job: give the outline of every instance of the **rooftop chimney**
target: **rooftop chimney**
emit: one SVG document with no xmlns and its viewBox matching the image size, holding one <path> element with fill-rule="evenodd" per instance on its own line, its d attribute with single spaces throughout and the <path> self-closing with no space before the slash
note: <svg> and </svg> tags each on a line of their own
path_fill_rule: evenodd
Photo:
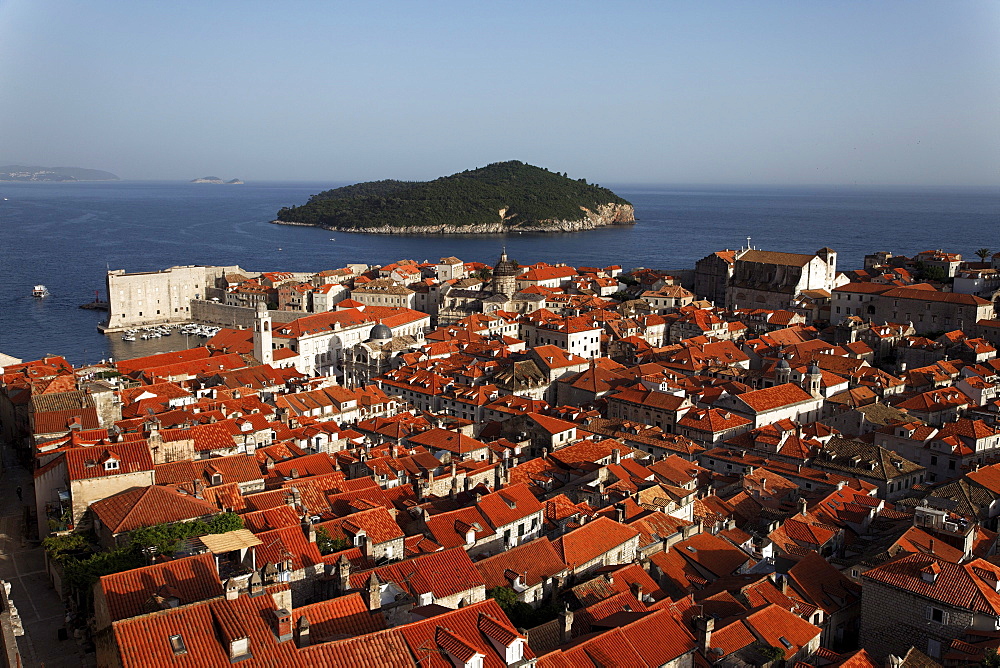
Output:
<svg viewBox="0 0 1000 668">
<path fill-rule="evenodd" d="M 296 629 L 296 644 L 299 649 L 310 646 L 310 626 L 306 616 L 304 615 L 299 617 Z"/>
<path fill-rule="evenodd" d="M 573 610 L 572 612 L 567 605 L 559 615 L 560 621 L 560 639 L 562 643 L 568 642 L 572 637 L 572 631 L 574 616 Z"/>
<path fill-rule="evenodd" d="M 715 621 L 713 617 L 703 616 L 696 619 L 697 636 L 699 648 L 703 655 L 708 656 L 711 649 L 711 639 L 714 629 Z"/>
<path fill-rule="evenodd" d="M 293 635 L 292 628 L 291 616 L 288 610 L 281 608 L 273 611 L 272 625 L 272 629 L 279 643 L 292 639 Z"/>
</svg>

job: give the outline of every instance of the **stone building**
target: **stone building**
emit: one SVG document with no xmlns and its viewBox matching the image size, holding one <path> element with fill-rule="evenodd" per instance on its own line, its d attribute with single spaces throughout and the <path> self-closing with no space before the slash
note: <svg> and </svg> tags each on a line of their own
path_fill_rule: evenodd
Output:
<svg viewBox="0 0 1000 668">
<path fill-rule="evenodd" d="M 904 287 L 900 287 L 871 283 L 848 283 L 832 290 L 831 325 L 838 325 L 842 320 L 857 316 L 872 322 L 907 323 L 919 334 L 969 328 L 973 327 L 980 321 L 995 318 L 994 303 L 974 295 L 939 291 L 926 284 Z"/>
<path fill-rule="evenodd" d="M 389 278 L 380 278 L 357 286 L 350 293 L 350 298 L 365 305 L 378 306 L 384 306 L 413 309 L 415 302 L 415 291 L 401 285 Z"/>
<path fill-rule="evenodd" d="M 145 440 L 69 449 L 34 472 L 34 481 L 39 537 L 47 536 L 50 530 L 72 529 L 79 526 L 90 504 L 134 487 L 147 487 L 155 483 L 154 464 Z"/>
<path fill-rule="evenodd" d="M 517 263 L 509 259 L 504 249 L 495 267 L 488 286 L 476 283 L 475 279 L 462 279 L 456 284 L 444 285 L 439 291 L 437 311 L 437 322 L 439 326 L 451 324 L 471 315 L 492 313 L 499 311 L 518 313 L 529 313 L 546 307 L 545 297 L 541 294 L 517 292 L 517 278 L 522 272 Z M 473 286 L 462 285 L 469 281 Z"/>
<path fill-rule="evenodd" d="M 718 306 L 724 305 L 726 298 L 726 291 L 733 272 L 733 268 L 738 251 L 728 250 L 716 252 L 697 261 L 694 276 L 694 292 L 697 296 L 711 301 Z"/>
<path fill-rule="evenodd" d="M 424 338 L 411 335 L 394 337 L 389 327 L 380 323 L 372 327 L 368 340 L 343 349 L 342 363 L 345 385 L 352 387 L 363 386 L 371 382 L 376 377 L 402 364 L 399 357 L 402 353 L 419 348 Z"/>
<path fill-rule="evenodd" d="M 813 255 L 776 252 L 747 249 L 737 252 L 732 274 L 726 292 L 726 307 L 733 308 L 790 309 L 796 297 L 807 290 L 823 290 L 832 291 L 837 284 L 836 253 L 828 248 L 822 248 Z"/>
<path fill-rule="evenodd" d="M 190 305 L 191 299 L 206 299 L 210 297 L 208 291 L 216 289 L 216 283 L 226 275 L 234 273 L 243 274 L 247 273 L 238 266 L 213 266 L 190 265 L 171 267 L 160 271 L 127 273 L 123 270 L 110 270 L 107 274 L 107 291 L 109 302 L 109 314 L 106 329 L 112 331 L 133 327 L 160 323 L 185 322 L 191 320 Z"/>
<path fill-rule="evenodd" d="M 342 376 L 341 365 L 344 350 L 370 339 L 373 328 L 379 324 L 385 325 L 394 336 L 410 336 L 421 342 L 430 322 L 429 315 L 403 308 L 368 306 L 364 308 L 352 308 L 306 316 L 290 322 L 277 325 L 271 331 L 272 349 L 286 348 L 299 355 L 296 369 L 305 374 Z M 263 314 L 259 312 L 255 329 L 255 350 L 265 354 L 266 345 L 262 341 L 267 337 Z M 262 337 L 258 345 L 258 334 Z"/>
<path fill-rule="evenodd" d="M 1000 567 L 979 558 L 965 564 L 954 564 L 928 554 L 913 554 L 884 564 L 863 574 L 861 634 L 861 644 L 876 661 L 884 661 L 890 654 L 903 656 L 912 645 L 932 658 L 941 659 L 953 640 L 962 638 L 968 628 L 993 633 L 1000 627 Z"/>
</svg>

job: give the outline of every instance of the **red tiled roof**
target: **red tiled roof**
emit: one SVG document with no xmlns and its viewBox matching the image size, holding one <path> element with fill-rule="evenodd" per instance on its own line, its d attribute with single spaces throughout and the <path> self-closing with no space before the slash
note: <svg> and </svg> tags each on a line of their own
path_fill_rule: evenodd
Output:
<svg viewBox="0 0 1000 668">
<path fill-rule="evenodd" d="M 309 636 L 312 644 L 336 640 L 346 636 L 361 636 L 386 629 L 385 617 L 379 612 L 373 613 L 369 611 L 363 598 L 359 593 L 356 592 L 324 601 L 299 607 L 291 611 L 293 629 L 297 626 L 301 618 L 305 617 L 309 623 Z"/>
<path fill-rule="evenodd" d="M 316 528 L 325 528 L 334 538 L 341 537 L 350 539 L 363 531 L 371 544 L 380 544 L 404 538 L 404 533 L 385 507 L 379 506 L 378 507 L 351 514 L 341 518 L 317 524 Z"/>
<path fill-rule="evenodd" d="M 535 513 L 540 513 L 543 508 L 541 504 L 530 491 L 525 483 L 506 486 L 498 491 L 483 496 L 476 506 L 495 530 Z"/>
<path fill-rule="evenodd" d="M 896 588 L 905 590 L 933 600 L 938 600 L 951 606 L 996 616 L 1000 613 L 1000 594 L 980 573 L 988 574 L 995 580 L 1000 577 L 1000 567 L 980 559 L 961 565 L 953 564 L 929 555 L 915 555 L 906 556 L 879 566 L 864 573 L 863 577 Z M 932 568 L 938 573 L 935 579 L 929 580 L 922 577 L 923 572 Z"/>
<path fill-rule="evenodd" d="M 95 407 L 91 405 L 86 407 L 32 413 L 33 434 L 53 434 L 66 432 L 72 422 L 78 421 L 84 430 L 99 429 L 100 421 Z"/>
<path fill-rule="evenodd" d="M 435 541 L 445 548 L 452 548 L 466 545 L 468 532 L 473 532 L 475 542 L 497 535 L 478 508 L 468 507 L 442 513 L 432 516 L 426 520 L 427 530 Z"/>
<path fill-rule="evenodd" d="M 784 649 L 787 656 L 792 656 L 821 634 L 821 629 L 815 626 L 798 616 L 775 604 L 771 604 L 764 608 L 747 616 L 745 620 L 768 645 Z"/>
<path fill-rule="evenodd" d="M 808 551 L 787 573 L 793 584 L 794 593 L 809 603 L 825 610 L 827 614 L 833 614 L 859 601 L 861 597 L 861 586 L 844 575 L 815 551 Z"/>
<path fill-rule="evenodd" d="M 482 579 L 465 550 L 461 548 L 453 548 L 412 558 L 377 568 L 375 572 L 381 582 L 392 582 L 415 597 L 425 593 L 432 593 L 436 599 L 443 598 L 478 587 L 484 587 Z M 362 589 L 370 576 L 371 571 L 360 571 L 351 574 L 351 586 Z"/>
<path fill-rule="evenodd" d="M 410 444 L 421 445 L 430 448 L 447 450 L 456 454 L 467 454 L 473 451 L 489 447 L 484 443 L 461 433 L 440 428 L 435 428 L 409 438 Z"/>
<path fill-rule="evenodd" d="M 607 518 L 600 517 L 558 538 L 553 542 L 557 552 L 565 563 L 571 568 L 579 567 L 618 547 L 639 536 L 639 532 L 632 527 L 626 526 Z"/>
<path fill-rule="evenodd" d="M 286 503 L 273 508 L 263 509 L 240 514 L 245 528 L 255 533 L 259 533 L 270 530 L 288 527 L 299 527 L 302 522 L 297 511 Z"/>
<path fill-rule="evenodd" d="M 792 382 L 767 388 L 746 392 L 737 396 L 737 400 L 745 404 L 756 413 L 760 413 L 779 408 L 813 400 L 813 396 Z"/>
<path fill-rule="evenodd" d="M 218 508 L 210 503 L 167 487 L 153 485 L 146 487 L 136 487 L 92 503 L 90 507 L 95 515 L 112 534 L 128 532 L 141 527 L 153 526 L 157 524 L 178 522 L 218 514 Z"/>
<path fill-rule="evenodd" d="M 263 543 L 255 548 L 256 554 L 256 564 L 260 567 L 265 564 L 280 564 L 290 559 L 292 565 L 292 570 L 298 570 L 321 563 L 323 560 L 315 543 L 309 542 L 300 526 L 282 528 L 255 534 Z"/>
<path fill-rule="evenodd" d="M 708 533 L 699 533 L 670 547 L 673 551 L 718 577 L 728 576 L 736 573 L 739 569 L 752 560 L 750 556 L 724 539 Z"/>
<path fill-rule="evenodd" d="M 155 465 L 156 484 L 168 484 L 189 485 L 198 478 L 207 486 L 212 485 L 213 474 L 217 473 L 222 476 L 222 483 L 248 483 L 254 481 L 263 481 L 263 476 L 254 456 L 245 454 L 196 460 L 187 460 Z"/>
<path fill-rule="evenodd" d="M 503 586 L 512 587 L 513 578 L 519 577 L 525 586 L 535 586 L 542 582 L 544 578 L 553 577 L 567 568 L 549 540 L 543 537 L 515 547 L 495 555 L 476 562 L 475 566 L 480 573 L 487 589 Z"/>
<path fill-rule="evenodd" d="M 97 446 L 72 448 L 65 452 L 69 480 L 81 480 L 127 474 L 145 471 L 153 471 L 154 466 L 148 446 L 144 440 L 137 442 L 124 442 Z M 112 460 L 116 460 L 118 465 L 113 465 Z"/>
<path fill-rule="evenodd" d="M 695 639 L 682 623 L 668 610 L 657 610 L 644 615 L 639 619 L 590 638 L 566 650 L 558 650 L 542 657 L 537 664 L 539 668 L 551 668 L 567 666 L 660 666 L 669 664 L 686 654 L 696 650 Z"/>
<path fill-rule="evenodd" d="M 223 595 L 223 591 L 216 568 L 215 559 L 211 553 L 178 559 L 162 563 L 128 570 L 101 577 L 99 581 L 111 622 L 144 614 L 149 611 L 146 606 L 152 596 L 159 593 L 178 597 L 181 606 Z"/>
</svg>

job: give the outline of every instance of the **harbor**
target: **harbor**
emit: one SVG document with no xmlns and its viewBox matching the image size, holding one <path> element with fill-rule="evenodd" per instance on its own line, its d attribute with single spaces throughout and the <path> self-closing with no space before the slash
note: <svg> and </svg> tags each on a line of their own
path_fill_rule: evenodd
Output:
<svg viewBox="0 0 1000 668">
<path fill-rule="evenodd" d="M 194 337 L 209 338 L 215 335 L 221 328 L 208 325 L 201 325 L 193 323 L 185 324 L 168 324 L 128 329 L 123 332 L 121 340 L 125 342 L 134 342 L 138 340 L 149 340 L 172 336 L 175 329 L 177 334 L 183 337 L 187 340 Z"/>
</svg>

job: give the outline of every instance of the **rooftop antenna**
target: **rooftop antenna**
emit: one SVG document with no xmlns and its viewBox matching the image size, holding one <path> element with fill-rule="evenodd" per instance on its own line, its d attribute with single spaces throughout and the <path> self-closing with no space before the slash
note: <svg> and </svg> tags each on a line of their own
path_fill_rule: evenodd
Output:
<svg viewBox="0 0 1000 668">
<path fill-rule="evenodd" d="M 747 250 L 750 250 L 751 248 L 751 238 L 749 235 L 746 237 L 747 241 Z"/>
</svg>

